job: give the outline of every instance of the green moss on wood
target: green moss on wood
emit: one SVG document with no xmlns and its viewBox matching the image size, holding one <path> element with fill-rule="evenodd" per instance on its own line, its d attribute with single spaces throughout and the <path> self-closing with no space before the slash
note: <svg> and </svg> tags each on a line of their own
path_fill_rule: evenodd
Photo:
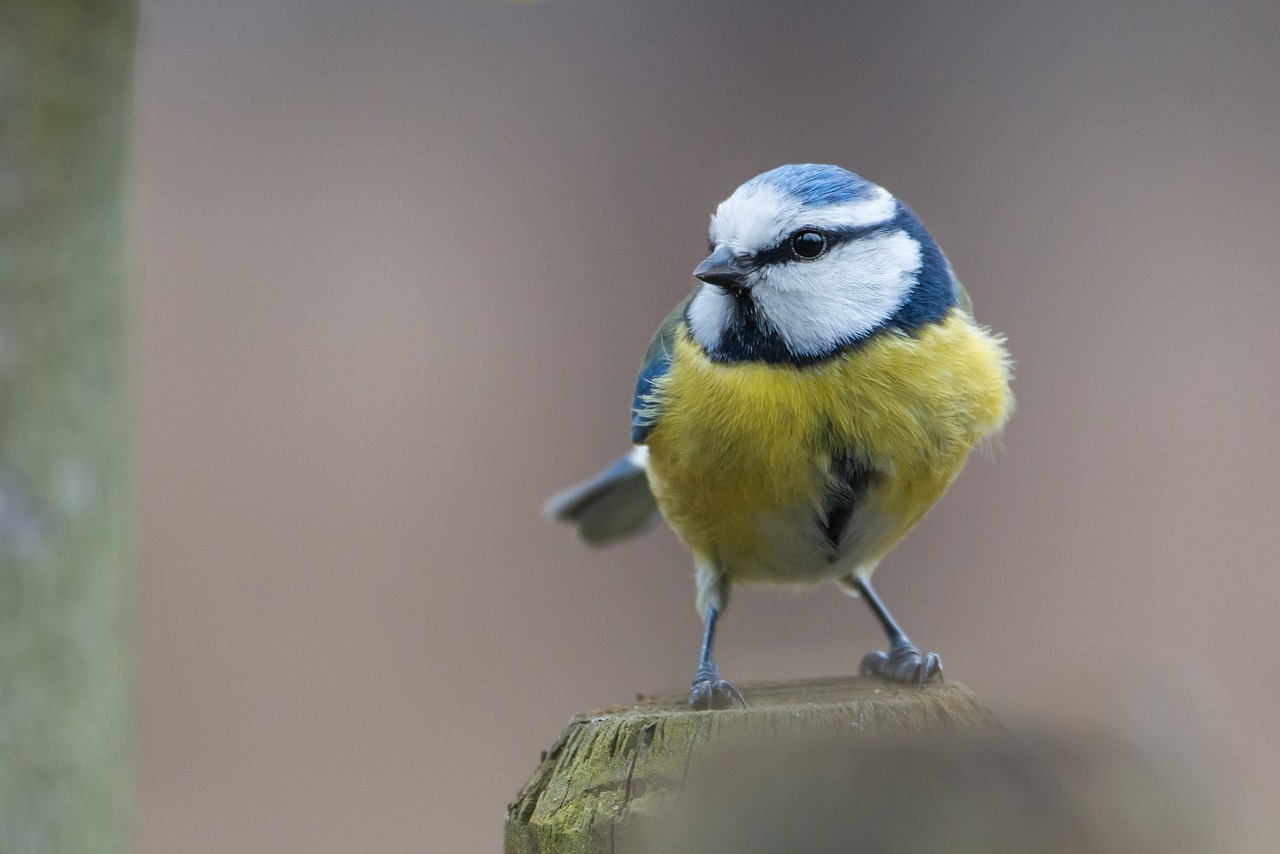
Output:
<svg viewBox="0 0 1280 854">
<path fill-rule="evenodd" d="M 895 686 L 876 679 L 838 678 L 787 683 L 765 683 L 742 686 L 749 709 L 694 713 L 686 708 L 687 693 L 641 698 L 631 706 L 609 708 L 574 718 L 542 760 L 530 781 L 508 808 L 505 831 L 506 854 L 623 852 L 629 848 L 668 795 L 679 790 L 694 764 L 726 745 L 776 743 L 791 738 L 839 737 L 863 738 L 870 734 L 932 733 L 996 727 L 994 719 L 966 687 L 955 683 L 927 688 Z"/>
</svg>

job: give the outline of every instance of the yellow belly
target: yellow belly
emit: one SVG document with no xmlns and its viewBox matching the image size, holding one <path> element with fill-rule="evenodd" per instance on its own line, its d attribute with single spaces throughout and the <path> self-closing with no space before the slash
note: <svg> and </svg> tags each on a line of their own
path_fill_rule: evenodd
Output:
<svg viewBox="0 0 1280 854">
<path fill-rule="evenodd" d="M 975 442 L 1001 428 L 1013 407 L 1008 385 L 1008 358 L 1000 343 L 958 309 L 942 321 L 911 334 L 885 333 L 849 353 L 813 366 L 711 362 L 682 327 L 675 343 L 670 371 L 655 388 L 663 415 L 648 438 L 650 483 L 663 514 L 700 560 L 737 581 L 809 582 L 870 570 L 938 500 L 958 474 Z M 819 522 L 832 456 L 852 448 L 880 474 L 849 522 L 860 530 L 855 542 L 834 561 Z"/>
</svg>

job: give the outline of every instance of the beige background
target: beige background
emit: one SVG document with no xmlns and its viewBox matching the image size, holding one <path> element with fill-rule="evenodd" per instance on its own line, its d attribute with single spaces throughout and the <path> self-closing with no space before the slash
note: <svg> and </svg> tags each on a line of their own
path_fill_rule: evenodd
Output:
<svg viewBox="0 0 1280 854">
<path fill-rule="evenodd" d="M 1276 3 L 976 4 L 491 2 L 158 0 L 145 4 L 139 69 L 136 203 L 140 533 L 137 832 L 140 852 L 494 852 L 504 808 L 571 712 L 688 683 L 699 637 L 687 552 L 665 529 L 617 549 L 592 553 L 538 516 L 543 497 L 625 451 L 633 371 L 654 327 L 691 284 L 711 209 L 744 179 L 783 162 L 837 162 L 889 187 L 922 215 L 973 294 L 981 320 L 1006 334 L 1017 362 L 1018 411 L 998 452 L 976 459 L 946 500 L 880 569 L 880 590 L 910 632 L 1006 719 L 1094 720 L 1202 746 L 1271 798 L 1280 772 L 1277 547 L 1280 543 L 1280 374 L 1278 10 Z M 881 638 L 866 608 L 827 587 L 796 596 L 769 590 L 740 594 L 722 627 L 720 662 L 734 679 L 847 673 Z"/>
</svg>

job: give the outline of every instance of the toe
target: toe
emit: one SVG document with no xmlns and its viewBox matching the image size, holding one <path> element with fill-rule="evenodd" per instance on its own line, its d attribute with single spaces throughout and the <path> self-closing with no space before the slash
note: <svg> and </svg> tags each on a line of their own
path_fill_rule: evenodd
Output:
<svg viewBox="0 0 1280 854">
<path fill-rule="evenodd" d="M 923 686 L 934 676 L 944 680 L 941 658 L 935 653 L 922 654 L 908 642 L 895 643 L 888 653 L 878 651 L 867 654 L 862 660 L 860 670 L 863 675 L 875 675 L 893 681 L 906 684 L 917 683 Z"/>
<path fill-rule="evenodd" d="M 928 652 L 923 658 L 920 668 L 919 680 L 922 686 L 935 676 L 945 685 L 945 680 L 941 658 L 936 653 Z"/>
<path fill-rule="evenodd" d="M 862 676 L 884 676 L 886 672 L 886 666 L 890 657 L 883 651 L 874 651 L 867 654 L 862 658 L 859 671 Z"/>
</svg>

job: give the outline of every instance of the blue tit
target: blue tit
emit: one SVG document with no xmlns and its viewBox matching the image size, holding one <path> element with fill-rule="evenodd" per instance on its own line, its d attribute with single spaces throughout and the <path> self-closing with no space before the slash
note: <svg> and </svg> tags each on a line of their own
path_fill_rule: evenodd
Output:
<svg viewBox="0 0 1280 854">
<path fill-rule="evenodd" d="M 914 213 L 888 191 L 844 169 L 825 165 L 785 165 L 748 180 L 717 208 L 710 225 L 710 253 L 692 272 L 701 283 L 665 319 L 644 356 L 632 405 L 632 451 L 600 474 L 551 498 L 546 509 L 553 518 L 574 523 L 587 543 L 602 544 L 641 531 L 660 513 L 694 554 L 698 609 L 705 619 L 701 656 L 689 700 L 694 709 L 743 704 L 740 692 L 721 677 L 712 653 L 715 628 L 735 583 L 811 585 L 828 578 L 867 602 L 887 634 L 889 649 L 862 658 L 860 672 L 900 682 L 925 682 L 943 673 L 938 654 L 921 654 L 883 604 L 869 580 L 877 564 L 948 490 L 977 442 L 998 432 L 1012 412 L 1009 358 L 1001 339 L 975 323 L 969 298 L 940 249 Z"/>
</svg>

